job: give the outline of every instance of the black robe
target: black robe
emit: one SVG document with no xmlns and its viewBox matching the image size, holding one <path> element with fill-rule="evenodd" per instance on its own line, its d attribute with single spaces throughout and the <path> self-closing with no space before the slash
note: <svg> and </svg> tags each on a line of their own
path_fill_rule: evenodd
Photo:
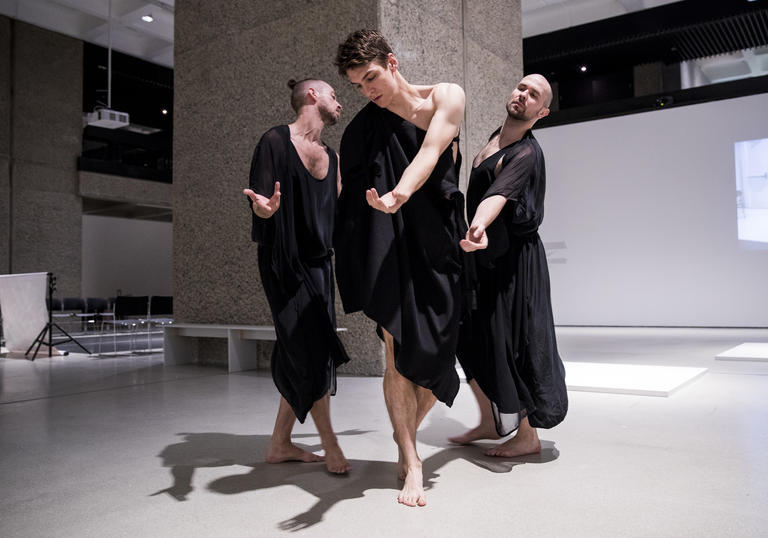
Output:
<svg viewBox="0 0 768 538">
<path fill-rule="evenodd" d="M 250 188 L 257 193 L 271 198 L 275 181 L 279 181 L 281 192 L 280 206 L 272 217 L 266 220 L 252 214 L 252 239 L 259 243 L 258 258 L 262 284 L 270 306 L 277 336 L 271 363 L 273 379 L 280 393 L 291 406 L 299 421 L 303 422 L 313 403 L 329 392 L 335 393 L 335 368 L 350 359 L 337 335 L 334 305 L 334 285 L 331 255 L 333 227 L 337 197 L 337 158 L 334 150 L 328 149 L 329 165 L 326 177 L 321 180 L 315 178 L 307 171 L 290 139 L 289 127 L 284 125 L 270 129 L 264 134 L 254 151 L 250 175 Z"/>
<path fill-rule="evenodd" d="M 421 147 L 426 132 L 391 112 L 370 103 L 359 112 L 346 129 L 341 142 L 342 192 L 340 197 L 334 238 L 338 284 L 345 312 L 362 311 L 394 337 L 395 368 L 407 379 L 432 391 L 439 400 L 451 405 L 460 385 L 455 366 L 461 298 L 461 258 L 458 243 L 466 228 L 463 216 L 463 197 L 458 188 L 458 163 L 454 162 L 451 146 L 442 154 L 426 183 L 393 215 L 372 209 L 366 202 L 365 191 L 373 186 L 381 196 L 392 190 Z"/>
<path fill-rule="evenodd" d="M 468 380 L 474 378 L 491 401 L 498 435 L 504 436 L 517 429 L 521 420 L 527 416 L 532 427 L 551 428 L 564 419 L 568 406 L 564 367 L 557 350 L 550 295 L 550 286 L 546 255 L 538 230 L 543 218 L 545 186 L 546 181 L 544 159 L 540 146 L 529 130 L 523 138 L 488 157 L 471 172 L 467 194 L 468 218 L 473 218 L 481 201 L 493 195 L 502 195 L 507 201 L 500 214 L 486 230 L 489 242 L 487 249 L 473 252 L 476 274 L 477 309 L 471 313 L 471 321 L 463 322 L 458 355 Z M 502 166 L 497 175 L 495 170 L 501 158 Z"/>
</svg>

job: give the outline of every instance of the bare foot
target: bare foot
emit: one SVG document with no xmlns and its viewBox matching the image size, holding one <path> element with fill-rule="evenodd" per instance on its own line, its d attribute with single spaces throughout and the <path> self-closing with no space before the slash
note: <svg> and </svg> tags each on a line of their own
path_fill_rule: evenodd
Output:
<svg viewBox="0 0 768 538">
<path fill-rule="evenodd" d="M 462 445 L 470 444 L 474 441 L 484 439 L 491 439 L 495 440 L 501 438 L 496 432 L 494 424 L 481 424 L 465 433 L 464 434 L 447 438 L 452 443 Z"/>
<path fill-rule="evenodd" d="M 337 474 L 344 474 L 348 472 L 350 468 L 350 465 L 339 446 L 335 445 L 325 449 L 325 459 L 327 470 L 332 473 Z"/>
<path fill-rule="evenodd" d="M 302 449 L 290 442 L 283 444 L 277 444 L 270 442 L 265 459 L 266 463 L 279 463 L 292 461 L 309 462 L 317 462 L 324 461 L 324 457 L 315 454 Z"/>
<path fill-rule="evenodd" d="M 397 476 L 398 480 L 405 480 L 407 473 L 407 467 L 404 461 L 403 453 L 397 441 L 397 436 L 393 431 L 393 438 L 398 448 Z"/>
<path fill-rule="evenodd" d="M 423 485 L 423 481 L 421 465 L 420 464 L 416 467 L 408 467 L 403 488 L 398 496 L 398 502 L 410 506 L 426 506 L 426 500 Z"/>
<path fill-rule="evenodd" d="M 536 454 L 541 452 L 541 445 L 537 434 L 534 429 L 532 434 L 521 434 L 520 432 L 514 437 L 505 442 L 486 450 L 484 454 L 491 456 L 509 458 L 532 454 Z"/>
</svg>

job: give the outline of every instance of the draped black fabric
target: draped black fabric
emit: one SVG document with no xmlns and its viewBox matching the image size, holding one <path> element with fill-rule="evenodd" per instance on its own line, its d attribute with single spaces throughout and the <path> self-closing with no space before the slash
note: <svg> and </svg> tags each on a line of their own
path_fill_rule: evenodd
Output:
<svg viewBox="0 0 768 538">
<path fill-rule="evenodd" d="M 332 260 L 332 237 L 337 195 L 337 160 L 335 152 L 328 148 L 329 164 L 326 178 L 316 179 L 306 169 L 290 139 L 289 127 L 284 125 L 269 130 L 262 137 L 253 154 L 250 176 L 250 189 L 269 198 L 273 194 L 275 180 L 280 182 L 281 196 L 280 207 L 270 219 L 263 219 L 253 214 L 252 239 L 259 243 L 258 258 L 262 284 L 270 306 L 277 336 L 271 363 L 273 379 L 280 393 L 291 406 L 299 421 L 303 422 L 315 401 L 330 391 L 335 394 L 335 368 L 350 360 L 336 332 Z"/>
<path fill-rule="evenodd" d="M 471 221 L 481 201 L 493 195 L 503 196 L 507 201 L 499 216 L 487 229 L 489 244 L 487 249 L 473 252 L 476 269 L 477 309 L 472 312 L 470 321 L 463 323 L 458 352 L 459 360 L 469 380 L 473 377 L 491 401 L 498 434 L 504 436 L 517 429 L 521 420 L 527 416 L 532 427 L 551 428 L 564 420 L 568 406 L 564 368 L 557 350 L 550 294 L 550 283 L 545 251 L 537 231 L 543 219 L 545 185 L 545 168 L 542 150 L 529 130 L 522 139 L 490 156 L 472 170 L 467 193 L 468 215 Z"/>
<path fill-rule="evenodd" d="M 460 382 L 454 367 L 461 302 L 461 259 L 458 244 L 466 229 L 463 214 L 463 197 L 458 188 L 458 173 L 451 146 L 442 154 L 426 183 L 394 214 L 386 214 L 373 209 L 366 203 L 365 190 L 375 186 L 380 196 L 392 190 L 420 148 L 426 132 L 391 112 L 370 102 L 355 117 L 344 132 L 341 144 L 342 187 L 334 237 L 338 286 L 346 312 L 362 311 L 394 337 L 395 367 L 407 379 L 432 391 L 439 400 L 451 406 Z"/>
</svg>

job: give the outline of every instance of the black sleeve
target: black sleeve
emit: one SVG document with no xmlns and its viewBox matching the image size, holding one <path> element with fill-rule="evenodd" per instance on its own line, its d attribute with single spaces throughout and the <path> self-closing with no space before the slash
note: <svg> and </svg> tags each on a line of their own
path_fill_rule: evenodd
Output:
<svg viewBox="0 0 768 538">
<path fill-rule="evenodd" d="M 276 130 L 277 129 L 271 129 L 264 134 L 254 150 L 251 164 L 249 185 L 253 191 L 264 196 L 271 197 L 274 191 L 274 181 L 280 179 L 276 177 L 279 166 L 279 162 L 283 160 L 284 144 Z"/>
<path fill-rule="evenodd" d="M 483 197 L 484 199 L 494 195 L 500 195 L 509 201 L 518 201 L 526 188 L 534 171 L 536 155 L 530 144 L 523 143 L 517 145 L 503 157 L 501 169 L 490 187 Z"/>
<path fill-rule="evenodd" d="M 280 168 L 284 158 L 284 144 L 276 129 L 271 129 L 264 134 L 254 150 L 251 165 L 249 179 L 249 188 L 262 196 L 271 197 L 274 192 L 274 182 L 278 180 L 277 173 Z M 267 219 L 263 219 L 253 214 L 251 198 L 246 197 L 249 210 L 252 215 L 252 240 L 264 244 L 269 244 L 273 243 L 274 226 L 273 222 L 274 216 Z"/>
<path fill-rule="evenodd" d="M 336 254 L 336 278 L 344 309 L 347 313 L 361 310 L 366 303 L 367 298 L 364 277 L 367 273 L 365 255 L 369 235 L 367 214 L 370 207 L 366 202 L 365 193 L 370 184 L 368 165 L 367 161 L 368 147 L 367 133 L 364 128 L 365 108 L 352 120 L 343 133 L 339 151 L 342 188 L 337 203 L 336 222 L 333 241 Z"/>
</svg>

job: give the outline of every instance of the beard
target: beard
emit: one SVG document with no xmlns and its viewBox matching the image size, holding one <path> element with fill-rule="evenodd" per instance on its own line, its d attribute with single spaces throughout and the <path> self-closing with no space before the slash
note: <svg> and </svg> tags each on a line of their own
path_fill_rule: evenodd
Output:
<svg viewBox="0 0 768 538">
<path fill-rule="evenodd" d="M 520 104 L 514 101 L 507 105 L 507 110 L 508 116 L 516 120 L 526 122 L 532 119 L 536 116 L 536 113 L 528 110 L 525 106 Z M 518 108 L 516 111 L 513 107 L 514 104 L 518 104 Z"/>
<path fill-rule="evenodd" d="M 340 115 L 338 111 L 334 109 L 332 110 L 326 107 L 319 107 L 319 111 L 321 119 L 326 126 L 331 126 L 336 124 L 338 120 Z"/>
</svg>

